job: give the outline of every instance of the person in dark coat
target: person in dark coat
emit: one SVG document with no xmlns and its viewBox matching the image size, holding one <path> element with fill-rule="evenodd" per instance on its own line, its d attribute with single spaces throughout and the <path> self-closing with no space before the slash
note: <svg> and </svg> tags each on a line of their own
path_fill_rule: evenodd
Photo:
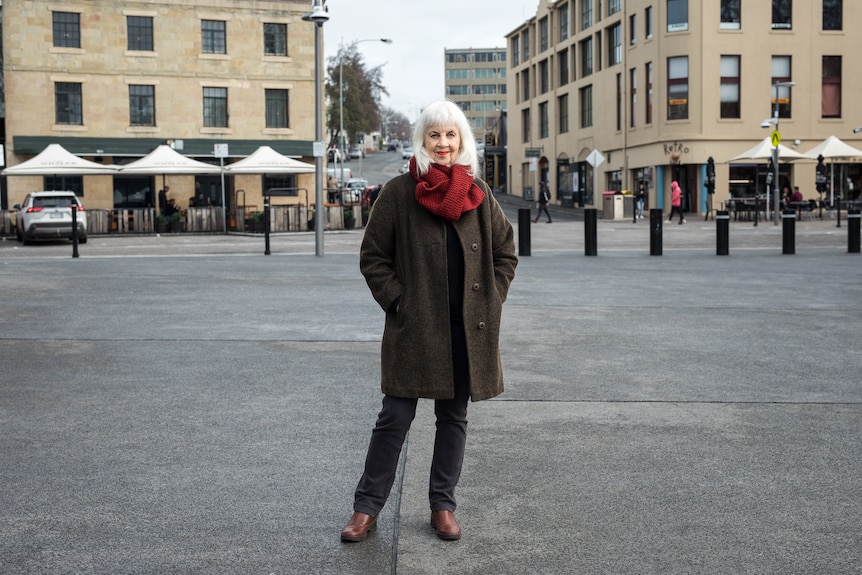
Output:
<svg viewBox="0 0 862 575">
<path fill-rule="evenodd" d="M 464 113 L 452 102 L 446 101 L 428 105 L 418 120 L 414 137 L 415 156 L 410 160 L 408 172 L 393 178 L 382 188 L 369 218 L 360 251 L 360 268 L 373 297 L 386 314 L 381 350 L 381 388 L 384 395 L 381 409 L 370 439 L 363 473 L 354 494 L 354 513 L 341 533 L 342 542 L 364 541 L 386 502 L 395 477 L 399 455 L 415 414 L 419 397 L 435 400 L 436 432 L 429 484 L 431 524 L 439 538 L 446 540 L 460 539 L 461 531 L 455 516 L 455 489 L 459 479 L 465 450 L 468 402 L 493 398 L 504 391 L 499 346 L 502 308 L 517 265 L 513 228 L 485 182 L 475 177 L 478 161 L 475 139 Z"/>
<path fill-rule="evenodd" d="M 532 220 L 535 224 L 541 216 L 543 211 L 547 217 L 546 223 L 553 223 L 548 209 L 548 205 L 550 201 L 550 192 L 547 183 L 543 179 L 540 183 L 540 187 L 539 196 L 537 204 L 537 213 L 536 218 Z"/>
</svg>

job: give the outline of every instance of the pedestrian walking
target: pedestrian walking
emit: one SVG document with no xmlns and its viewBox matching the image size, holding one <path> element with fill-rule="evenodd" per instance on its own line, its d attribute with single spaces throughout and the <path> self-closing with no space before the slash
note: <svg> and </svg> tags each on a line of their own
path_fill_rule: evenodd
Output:
<svg viewBox="0 0 862 575">
<path fill-rule="evenodd" d="M 360 269 L 375 300 L 386 314 L 381 350 L 382 408 L 372 432 L 363 472 L 354 493 L 354 513 L 340 534 L 343 542 L 363 541 L 374 527 L 394 483 L 400 451 L 414 418 L 419 397 L 434 400 L 436 428 L 429 483 L 430 524 L 441 540 L 459 540 L 462 531 L 455 517 L 455 489 L 459 481 L 466 446 L 468 402 L 493 398 L 504 391 L 499 348 L 501 313 L 517 263 L 512 226 L 486 183 L 474 176 L 478 170 L 478 155 L 471 127 L 460 107 L 447 100 L 428 105 L 418 119 L 413 140 L 415 155 L 410 159 L 408 172 L 391 179 L 382 189 L 370 215 L 360 250 Z"/>
<path fill-rule="evenodd" d="M 682 201 L 682 191 L 677 181 L 672 181 L 671 186 L 671 211 L 667 221 L 667 223 L 671 223 L 675 212 L 679 214 L 679 225 L 685 223 L 681 207 Z"/>
<path fill-rule="evenodd" d="M 535 224 L 537 222 L 543 211 L 547 217 L 546 223 L 550 224 L 552 221 L 548 208 L 548 204 L 550 200 L 550 193 L 546 182 L 540 180 L 540 187 L 539 196 L 537 204 L 537 213 L 536 218 L 532 220 Z"/>
<path fill-rule="evenodd" d="M 638 186 L 635 196 L 635 219 L 643 219 L 643 212 L 645 204 L 646 195 L 643 183 L 641 182 Z"/>
</svg>

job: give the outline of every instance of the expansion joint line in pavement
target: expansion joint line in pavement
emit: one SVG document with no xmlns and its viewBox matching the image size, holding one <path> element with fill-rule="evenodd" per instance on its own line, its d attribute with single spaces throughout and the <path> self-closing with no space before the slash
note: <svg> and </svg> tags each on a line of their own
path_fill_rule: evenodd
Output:
<svg viewBox="0 0 862 575">
<path fill-rule="evenodd" d="M 400 516 L 401 498 L 406 465 L 406 461 L 409 442 L 409 430 L 403 444 L 399 459 L 397 471 L 397 482 L 393 528 L 393 535 L 391 557 L 391 575 L 397 575 L 397 561 L 400 525 Z"/>
<path fill-rule="evenodd" d="M 603 399 L 572 399 L 560 400 L 531 398 L 525 399 L 496 398 L 490 401 L 499 402 L 524 403 L 559 403 L 606 404 L 658 404 L 721 405 L 798 405 L 831 406 L 841 405 L 852 406 L 862 405 L 861 401 L 799 401 L 765 400 L 674 400 L 670 399 L 664 400 L 645 400 Z"/>
</svg>

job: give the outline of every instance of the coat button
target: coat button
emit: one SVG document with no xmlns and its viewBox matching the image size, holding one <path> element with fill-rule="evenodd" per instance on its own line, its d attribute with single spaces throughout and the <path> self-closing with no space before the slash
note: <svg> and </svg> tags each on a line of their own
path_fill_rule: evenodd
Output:
<svg viewBox="0 0 862 575">
<path fill-rule="evenodd" d="M 486 322 L 479 322 L 478 325 L 478 329 L 482 330 L 485 329 L 486 324 L 484 323 Z"/>
<path fill-rule="evenodd" d="M 474 283 L 472 287 L 473 291 L 478 291 L 480 286 L 479 285 L 478 283 Z"/>
<path fill-rule="evenodd" d="M 478 249 L 478 245 L 477 243 L 473 243 L 471 247 L 472 251 L 477 251 Z"/>
</svg>

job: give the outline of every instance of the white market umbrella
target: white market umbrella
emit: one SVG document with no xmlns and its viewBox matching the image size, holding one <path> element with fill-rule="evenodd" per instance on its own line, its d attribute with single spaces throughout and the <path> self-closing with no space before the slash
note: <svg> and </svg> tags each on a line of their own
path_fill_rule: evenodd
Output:
<svg viewBox="0 0 862 575">
<path fill-rule="evenodd" d="M 767 160 L 772 158 L 774 147 L 771 143 L 770 137 L 766 137 L 756 145 L 748 150 L 730 159 L 728 162 L 735 162 L 739 160 L 753 159 L 758 160 Z M 791 149 L 779 144 L 778 148 L 779 152 L 779 161 L 786 161 L 800 159 L 806 159 L 807 157 Z"/>
<path fill-rule="evenodd" d="M 841 160 L 845 161 L 856 158 L 862 158 L 862 152 L 846 143 L 834 136 L 829 136 L 828 138 L 807 152 L 804 157 L 817 160 L 820 155 L 825 159 L 833 160 L 830 163 L 830 205 L 834 200 L 834 160 Z"/>
<path fill-rule="evenodd" d="M 225 172 L 229 174 L 292 174 L 313 173 L 317 170 L 314 165 L 299 161 L 284 155 L 278 152 L 269 146 L 261 146 L 255 152 L 243 159 L 233 163 L 225 167 Z"/>
<path fill-rule="evenodd" d="M 147 174 L 151 175 L 166 174 L 215 174 L 220 172 L 219 166 L 198 161 L 178 153 L 168 145 L 162 144 L 144 157 L 130 163 L 120 166 L 120 173 L 127 174 Z"/>
<path fill-rule="evenodd" d="M 113 174 L 117 173 L 117 167 L 112 165 L 104 165 L 81 158 L 73 154 L 57 143 L 51 143 L 41 152 L 32 158 L 21 163 L 3 170 L 2 175 L 18 176 L 33 175 L 94 175 Z"/>
</svg>

